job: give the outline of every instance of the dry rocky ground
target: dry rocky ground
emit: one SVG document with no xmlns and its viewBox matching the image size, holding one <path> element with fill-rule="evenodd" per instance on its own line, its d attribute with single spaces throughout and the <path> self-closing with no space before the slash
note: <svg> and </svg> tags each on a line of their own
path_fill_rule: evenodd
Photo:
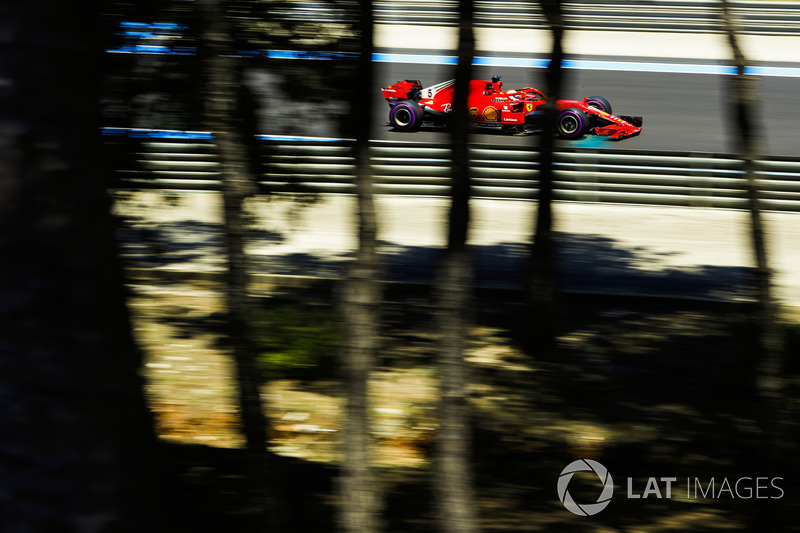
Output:
<svg viewBox="0 0 800 533">
<path fill-rule="evenodd" d="M 475 420 L 473 437 L 480 510 L 486 531 L 714 531 L 720 529 L 751 530 L 755 511 L 736 502 L 652 501 L 638 507 L 623 501 L 590 525 L 565 511 L 556 498 L 556 479 L 561 468 L 576 458 L 595 458 L 609 465 L 609 470 L 626 468 L 634 477 L 664 474 L 709 475 L 746 471 L 742 463 L 752 458 L 758 425 L 746 384 L 749 374 L 742 354 L 741 315 L 689 309 L 634 310 L 622 307 L 600 309 L 587 305 L 573 306 L 557 337 L 555 352 L 546 358 L 527 355 L 516 342 L 513 325 L 503 323 L 514 311 L 509 309 L 479 310 L 467 355 L 472 377 L 470 391 Z M 212 282 L 135 283 L 131 306 L 137 337 L 146 355 L 147 394 L 160 437 L 169 442 L 236 450 L 244 444 L 237 428 L 236 377 L 216 327 L 222 310 L 219 293 Z M 425 297 L 389 302 L 385 311 L 383 347 L 372 385 L 376 463 L 386 495 L 388 531 L 430 531 L 429 454 L 436 427 L 435 333 Z M 337 465 L 342 387 L 334 372 L 328 375 L 278 377 L 264 385 L 263 398 L 269 412 L 271 449 L 280 456 L 329 467 Z M 616 485 L 622 491 L 622 476 Z"/>
</svg>

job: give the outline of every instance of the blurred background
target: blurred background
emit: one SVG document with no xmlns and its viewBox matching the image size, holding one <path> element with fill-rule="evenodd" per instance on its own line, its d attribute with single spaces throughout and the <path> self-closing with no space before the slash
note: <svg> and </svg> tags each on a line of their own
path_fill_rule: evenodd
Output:
<svg viewBox="0 0 800 533">
<path fill-rule="evenodd" d="M 103 59 L 96 67 L 105 187 L 111 194 L 133 340 L 140 351 L 145 403 L 157 442 L 139 489 L 159 486 L 151 503 L 164 531 L 452 532 L 591 531 L 796 531 L 798 510 L 799 309 L 800 113 L 800 3 L 791 1 L 539 2 L 474 0 L 423 1 L 170 0 L 161 2 L 105 2 L 100 9 Z M 424 127 L 416 133 L 393 132 L 380 88 L 401 80 L 421 80 L 424 87 L 456 78 L 456 65 L 467 49 L 460 27 L 473 29 L 472 79 L 502 75 L 504 89 L 559 87 L 558 98 L 606 97 L 617 114 L 644 116 L 642 135 L 616 142 L 590 135 L 574 142 L 487 130 L 471 131 L 466 142 L 450 130 Z M 556 486 L 565 467 L 579 458 L 600 461 L 614 478 L 614 495 L 608 507 L 592 517 L 571 514 Z M 568 487 L 578 504 L 595 504 L 604 485 L 595 476 L 579 471 Z M 757 498 L 719 487 L 761 477 L 782 488 Z M 640 497 L 650 478 L 677 477 L 672 498 Z M 554 71 L 553 42 L 562 30 L 564 59 Z"/>
<path fill-rule="evenodd" d="M 474 278 L 459 289 L 468 296 L 461 348 L 467 413 L 468 467 L 474 508 L 473 526 L 486 531 L 678 531 L 791 529 L 796 506 L 795 415 L 798 281 L 796 274 L 798 147 L 795 129 L 800 113 L 792 103 L 800 82 L 800 6 L 792 2 L 731 2 L 733 19 L 755 95 L 750 104 L 762 218 L 769 245 L 771 311 L 764 316 L 753 244 L 752 214 L 734 98 L 735 61 L 718 2 L 560 2 L 565 29 L 562 98 L 603 95 L 618 113 L 644 116 L 643 135 L 616 143 L 597 138 L 555 142 L 553 228 L 554 250 L 544 300 L 531 289 L 532 242 L 537 220 L 540 136 L 474 131 L 469 138 L 472 190 L 468 264 Z M 254 320 L 270 451 L 316 472 L 295 490 L 323 507 L 306 530 L 326 531 L 335 520 L 328 483 L 343 462 L 342 433 L 350 384 L 340 368 L 349 339 L 341 290 L 359 250 L 357 137 L 368 139 L 381 268 L 369 402 L 373 478 L 362 481 L 383 501 L 380 520 L 387 531 L 430 531 L 436 522 L 435 443 L 440 420 L 440 270 L 447 255 L 452 155 L 448 131 L 425 128 L 411 135 L 392 131 L 379 87 L 409 78 L 429 86 L 455 77 L 460 5 L 456 2 L 373 2 L 373 74 L 364 93 L 362 6 L 345 2 L 266 2 L 228 3 L 228 67 L 235 71 L 235 124 L 247 142 L 249 168 L 259 192 L 245 200 L 251 293 L 258 301 Z M 113 30 L 104 103 L 106 144 L 119 155 L 116 209 L 125 222 L 122 235 L 139 343 L 145 348 L 148 398 L 163 440 L 238 450 L 245 442 L 237 422 L 236 373 L 220 343 L 226 236 L 219 158 L 203 112 L 203 25 L 192 2 L 174 2 L 149 12 L 131 8 L 106 17 Z M 502 75 L 505 89 L 534 86 L 546 91 L 553 34 L 538 2 L 475 2 L 473 79 Z M 615 477 L 617 491 L 610 507 L 591 519 L 571 515 L 560 503 L 555 483 L 563 466 L 580 457 L 600 460 Z M 683 488 L 685 481 L 762 476 L 782 476 L 786 494 L 781 500 L 692 498 Z M 775 330 L 783 382 L 774 421 L 756 383 L 770 357 L 762 340 Z M 679 476 L 681 489 L 673 500 L 624 498 L 625 477 L 642 487 L 649 476 Z M 599 495 L 597 482 L 577 476 L 571 491 L 590 503 Z M 203 475 L 207 499 L 219 498 L 216 478 Z M 773 463 L 772 443 L 786 462 Z"/>
</svg>

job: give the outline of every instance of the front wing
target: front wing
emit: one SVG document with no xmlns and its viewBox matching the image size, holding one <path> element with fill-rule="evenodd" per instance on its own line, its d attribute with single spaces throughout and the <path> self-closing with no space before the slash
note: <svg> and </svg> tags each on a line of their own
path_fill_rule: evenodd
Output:
<svg viewBox="0 0 800 533">
<path fill-rule="evenodd" d="M 599 136 L 605 136 L 617 140 L 638 135 L 642 132 L 643 117 L 622 115 L 618 117 L 602 112 L 598 112 L 598 122 L 604 122 L 593 129 L 593 133 Z"/>
</svg>

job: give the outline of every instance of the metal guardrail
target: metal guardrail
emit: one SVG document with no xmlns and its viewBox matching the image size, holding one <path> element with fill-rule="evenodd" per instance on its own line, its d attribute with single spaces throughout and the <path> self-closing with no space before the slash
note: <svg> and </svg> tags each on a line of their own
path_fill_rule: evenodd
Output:
<svg viewBox="0 0 800 533">
<path fill-rule="evenodd" d="M 740 160 L 729 154 L 660 152 L 591 149 L 567 147 L 556 152 L 555 199 L 563 201 L 600 202 L 654 205 L 713 207 L 745 209 L 747 205 Z M 117 145 L 113 160 L 126 161 L 117 172 L 119 188 L 219 190 L 218 163 L 212 141 L 205 139 L 128 139 Z M 261 184 L 264 191 L 281 192 L 353 193 L 354 162 L 350 143 L 336 140 L 263 140 Z M 450 159 L 448 145 L 428 145 L 420 143 L 373 141 L 371 150 L 377 194 L 446 196 L 449 192 Z M 474 183 L 473 193 L 476 197 L 535 200 L 537 196 L 537 154 L 531 149 L 476 144 L 470 148 Z M 772 157 L 757 162 L 763 208 L 772 211 L 800 212 L 800 160 Z"/>
<path fill-rule="evenodd" d="M 580 2 L 566 1 L 562 3 L 567 29 L 692 32 L 720 32 L 720 2 L 716 0 L 642 0 L 632 1 L 618 0 L 616 1 Z M 734 0 L 730 3 L 743 33 L 781 35 L 800 34 L 800 5 L 796 2 Z M 379 0 L 374 5 L 376 22 L 381 24 L 456 25 L 458 20 L 458 0 L 406 0 L 402 2 Z M 475 25 L 485 27 L 545 27 L 545 22 L 537 2 L 514 0 L 476 0 Z"/>
</svg>

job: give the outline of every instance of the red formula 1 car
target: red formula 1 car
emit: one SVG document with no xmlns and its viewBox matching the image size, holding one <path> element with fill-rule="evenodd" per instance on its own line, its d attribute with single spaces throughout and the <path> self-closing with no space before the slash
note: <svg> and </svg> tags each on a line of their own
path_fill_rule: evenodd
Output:
<svg viewBox="0 0 800 533">
<path fill-rule="evenodd" d="M 547 100 L 541 91 L 531 87 L 503 92 L 499 75 L 489 81 L 475 79 L 469 83 L 468 104 L 472 125 L 480 127 L 500 128 L 510 133 L 530 133 L 542 130 L 542 106 Z M 452 80 L 424 88 L 419 80 L 404 80 L 380 89 L 391 108 L 389 119 L 391 126 L 398 131 L 417 131 L 424 123 L 433 126 L 445 126 L 452 108 L 456 82 Z M 578 139 L 587 134 L 604 136 L 617 140 L 638 135 L 642 128 L 642 117 L 612 115 L 612 107 L 605 98 L 594 96 L 578 100 L 558 100 L 556 104 L 557 114 L 555 129 L 559 136 L 565 139 Z"/>
</svg>

